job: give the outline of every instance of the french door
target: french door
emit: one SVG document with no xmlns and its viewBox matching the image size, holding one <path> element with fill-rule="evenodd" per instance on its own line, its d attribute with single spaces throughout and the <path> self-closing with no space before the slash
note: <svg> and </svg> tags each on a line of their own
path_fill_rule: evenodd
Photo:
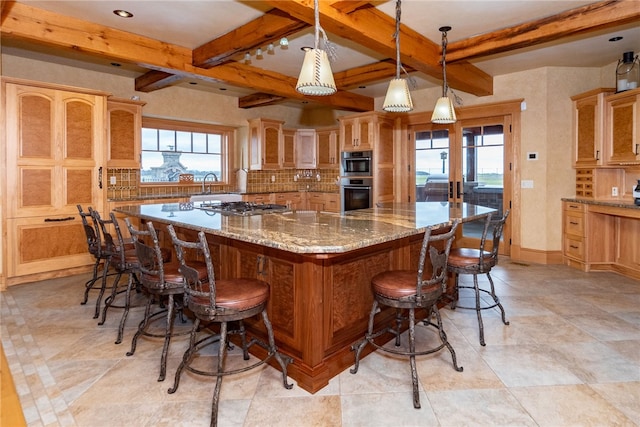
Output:
<svg viewBox="0 0 640 427">
<path fill-rule="evenodd" d="M 428 123 L 409 126 L 410 143 L 415 151 L 414 165 L 415 176 L 410 179 L 415 201 L 467 203 L 491 207 L 498 211 L 493 217 L 499 217 L 509 208 L 511 199 L 511 116 L 507 115 L 460 120 L 450 127 Z M 458 243 L 469 245 L 480 240 L 483 224 L 479 221 L 463 224 L 461 239 Z M 509 245 L 501 245 L 501 253 L 509 255 Z M 504 239 L 510 239 L 509 229 L 506 225 L 503 234 Z"/>
</svg>

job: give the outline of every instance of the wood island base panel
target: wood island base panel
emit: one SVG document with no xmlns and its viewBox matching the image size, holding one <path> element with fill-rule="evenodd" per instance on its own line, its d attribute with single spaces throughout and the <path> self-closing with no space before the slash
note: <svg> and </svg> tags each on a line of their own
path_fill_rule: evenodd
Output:
<svg viewBox="0 0 640 427">
<path fill-rule="evenodd" d="M 331 378 L 353 364 L 355 358 L 350 347 L 364 336 L 372 303 L 370 280 L 375 274 L 392 269 L 416 269 L 423 236 L 427 227 L 437 228 L 449 225 L 455 219 L 470 221 L 482 218 L 493 209 L 465 204 L 442 204 L 437 201 L 411 204 L 390 204 L 375 208 L 340 214 L 309 212 L 290 212 L 251 216 L 211 215 L 191 204 L 147 205 L 117 208 L 119 212 L 133 219 L 152 222 L 160 231 L 162 246 L 171 247 L 171 240 L 165 229 L 167 224 L 172 224 L 182 239 L 194 240 L 200 230 L 206 232 L 217 278 L 257 277 L 270 283 L 270 296 L 268 310 L 279 350 L 293 358 L 294 362 L 289 367 L 289 375 L 305 390 L 314 393 L 326 386 Z M 265 336 L 265 332 L 257 320 L 246 324 L 249 333 Z M 393 321 L 395 312 L 390 311 L 375 318 L 379 324 Z M 255 345 L 256 357 L 264 357 L 262 349 Z"/>
</svg>

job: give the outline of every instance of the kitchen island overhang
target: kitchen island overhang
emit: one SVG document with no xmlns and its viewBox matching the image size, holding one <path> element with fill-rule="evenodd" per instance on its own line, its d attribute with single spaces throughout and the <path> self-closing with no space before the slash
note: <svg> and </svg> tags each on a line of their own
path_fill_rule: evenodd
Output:
<svg viewBox="0 0 640 427">
<path fill-rule="evenodd" d="M 425 202 L 421 203 L 391 203 L 368 209 L 339 214 L 302 211 L 250 216 L 216 215 L 198 209 L 192 204 L 156 204 L 120 207 L 117 211 L 127 216 L 153 222 L 160 231 L 163 246 L 171 247 L 171 241 L 164 229 L 167 224 L 172 224 L 183 238 L 194 240 L 199 230 L 206 233 L 214 262 L 216 278 L 258 277 L 270 283 L 271 292 L 268 309 L 279 350 L 295 359 L 288 373 L 304 389 L 314 393 L 327 385 L 329 380 L 354 363 L 350 346 L 364 336 L 372 301 L 370 281 L 375 274 L 392 269 L 416 269 L 423 235 L 427 227 L 438 228 L 446 226 L 457 218 L 465 222 L 481 219 L 495 209 L 462 203 Z M 263 335 L 259 323 L 248 322 L 247 327 L 252 334 Z M 394 314 L 390 310 L 376 319 L 380 323 L 392 321 Z M 256 356 L 263 356 L 257 348 Z"/>
</svg>

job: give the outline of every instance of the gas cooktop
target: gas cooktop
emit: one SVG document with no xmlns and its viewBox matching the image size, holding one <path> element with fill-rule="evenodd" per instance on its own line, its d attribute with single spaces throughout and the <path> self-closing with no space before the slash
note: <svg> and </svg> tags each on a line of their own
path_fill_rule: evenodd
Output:
<svg viewBox="0 0 640 427">
<path fill-rule="evenodd" d="M 272 204 L 265 204 L 241 201 L 231 202 L 213 202 L 203 202 L 196 208 L 209 212 L 220 213 L 224 215 L 238 215 L 242 216 L 259 215 L 276 212 L 285 212 L 290 210 L 286 205 Z"/>
</svg>

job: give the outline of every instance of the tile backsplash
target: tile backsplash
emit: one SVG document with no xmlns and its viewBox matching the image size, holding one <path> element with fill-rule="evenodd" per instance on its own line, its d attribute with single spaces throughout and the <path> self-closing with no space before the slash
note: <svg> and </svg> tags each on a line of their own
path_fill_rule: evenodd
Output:
<svg viewBox="0 0 640 427">
<path fill-rule="evenodd" d="M 339 188 L 337 182 L 339 170 L 335 169 L 293 169 L 248 171 L 246 187 L 243 191 L 249 193 L 299 191 L 310 191 L 337 192 Z M 109 168 L 103 178 L 103 182 L 107 189 L 107 199 L 112 200 L 121 200 L 145 198 L 183 197 L 202 192 L 200 183 L 186 184 L 182 185 L 178 183 L 174 184 L 140 185 L 140 173 L 139 169 L 115 168 Z M 213 185 L 212 192 L 235 192 L 240 190 L 229 185 Z"/>
</svg>

